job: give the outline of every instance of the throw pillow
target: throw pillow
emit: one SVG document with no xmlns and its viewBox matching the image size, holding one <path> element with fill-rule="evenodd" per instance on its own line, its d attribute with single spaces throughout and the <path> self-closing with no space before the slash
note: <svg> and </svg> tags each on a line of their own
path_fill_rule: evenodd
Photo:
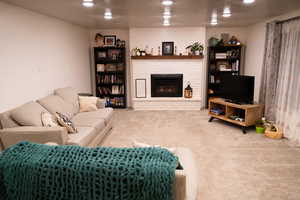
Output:
<svg viewBox="0 0 300 200">
<path fill-rule="evenodd" d="M 41 117 L 43 126 L 50 127 L 58 127 L 59 125 L 55 116 L 54 116 L 48 112 L 42 112 Z"/>
<path fill-rule="evenodd" d="M 134 140 L 133 145 L 134 147 L 141 148 L 157 147 L 166 149 L 172 153 L 175 154 L 176 150 L 176 148 L 169 148 L 158 145 L 151 145 L 144 143 L 142 143 L 135 141 Z"/>
<path fill-rule="evenodd" d="M 80 112 L 86 112 L 95 111 L 99 108 L 97 108 L 97 104 L 98 98 L 96 97 L 91 97 L 79 96 L 79 102 L 80 108 Z"/>
<path fill-rule="evenodd" d="M 37 126 L 41 127 L 42 126 L 41 115 L 42 112 L 47 112 L 47 110 L 39 104 L 35 102 L 31 101 L 15 109 L 11 112 L 11 117 L 19 124 L 23 126 Z"/>
<path fill-rule="evenodd" d="M 78 132 L 73 123 L 68 117 L 58 112 L 56 112 L 56 117 L 58 121 L 59 124 L 64 127 L 68 130 L 68 133 L 76 133 Z"/>
</svg>

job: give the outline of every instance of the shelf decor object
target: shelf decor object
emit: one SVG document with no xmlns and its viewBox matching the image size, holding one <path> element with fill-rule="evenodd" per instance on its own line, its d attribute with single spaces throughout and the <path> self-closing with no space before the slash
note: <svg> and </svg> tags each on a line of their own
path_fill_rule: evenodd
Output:
<svg viewBox="0 0 300 200">
<path fill-rule="evenodd" d="M 126 108 L 126 49 L 123 47 L 95 47 L 94 50 L 95 68 L 96 96 L 102 98 L 100 99 L 105 99 L 106 103 L 106 107 L 121 108 Z"/>
<path fill-rule="evenodd" d="M 212 97 L 220 97 L 220 90 L 222 86 L 221 80 L 221 76 L 226 74 L 237 75 L 241 75 L 243 60 L 242 61 L 244 50 L 244 46 L 240 45 L 225 45 L 223 46 L 215 46 L 209 47 L 208 53 L 207 86 L 207 95 L 206 104 L 208 108 L 209 99 Z"/>
</svg>

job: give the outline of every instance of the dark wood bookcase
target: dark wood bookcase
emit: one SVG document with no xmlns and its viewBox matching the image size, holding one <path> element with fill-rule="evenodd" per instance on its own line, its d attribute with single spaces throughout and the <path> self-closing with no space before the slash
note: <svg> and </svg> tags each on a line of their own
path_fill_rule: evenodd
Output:
<svg viewBox="0 0 300 200">
<path fill-rule="evenodd" d="M 232 45 L 228 46 L 223 46 L 209 47 L 207 77 L 207 99 L 206 104 L 208 107 L 208 102 L 211 97 L 219 97 L 220 95 L 220 89 L 222 84 L 221 81 L 221 76 L 225 74 L 238 75 L 242 74 L 241 73 L 242 64 L 243 47 L 242 45 L 236 46 L 238 45 Z"/>
<path fill-rule="evenodd" d="M 126 49 L 123 47 L 94 47 L 95 68 L 96 96 L 106 100 L 106 107 L 121 108 L 127 108 L 126 95 Z"/>
</svg>

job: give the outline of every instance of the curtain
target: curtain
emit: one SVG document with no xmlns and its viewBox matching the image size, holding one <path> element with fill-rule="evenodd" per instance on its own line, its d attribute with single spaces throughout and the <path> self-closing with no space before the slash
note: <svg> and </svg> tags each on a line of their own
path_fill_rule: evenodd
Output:
<svg viewBox="0 0 300 200">
<path fill-rule="evenodd" d="M 282 25 L 276 22 L 272 22 L 267 24 L 266 38 L 265 49 L 264 62 L 262 70 L 262 75 L 260 91 L 259 102 L 263 105 L 265 105 L 264 109 L 265 117 L 269 120 L 275 121 L 275 108 L 274 110 L 276 93 L 277 82 L 279 67 L 280 56 L 281 46 L 281 33 Z"/>
<path fill-rule="evenodd" d="M 295 143 L 300 144 L 300 19 L 285 22 L 282 24 L 281 37 L 280 58 L 279 65 L 279 69 L 277 78 L 278 80 L 276 85 L 275 112 L 276 123 L 282 127 L 284 131 L 284 135 L 292 141 L 297 142 Z M 273 115 L 273 111 L 271 114 Z"/>
</svg>

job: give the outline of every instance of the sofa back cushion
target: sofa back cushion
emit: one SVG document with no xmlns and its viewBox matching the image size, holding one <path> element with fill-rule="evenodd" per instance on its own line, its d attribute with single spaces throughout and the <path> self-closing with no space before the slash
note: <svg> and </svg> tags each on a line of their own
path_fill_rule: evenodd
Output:
<svg viewBox="0 0 300 200">
<path fill-rule="evenodd" d="M 0 129 L 9 128 L 14 128 L 20 126 L 18 123 L 11 118 L 11 111 L 13 110 L 10 110 L 3 113 L 0 113 Z"/>
<path fill-rule="evenodd" d="M 50 95 L 48 96 L 37 100 L 38 103 L 48 110 L 51 114 L 55 115 L 57 111 L 69 117 L 70 119 L 73 115 L 73 110 L 72 105 L 71 105 L 65 101 L 59 96 L 55 95 Z"/>
<path fill-rule="evenodd" d="M 35 102 L 31 101 L 15 109 L 11 112 L 11 117 L 19 124 L 23 126 L 43 126 L 42 123 L 41 116 L 42 112 L 46 112 L 48 111 L 39 104 Z"/>
<path fill-rule="evenodd" d="M 68 87 L 64 88 L 60 88 L 55 90 L 54 93 L 55 95 L 60 96 L 63 100 L 72 105 L 72 109 L 73 115 L 79 112 L 79 99 L 77 91 L 74 88 Z"/>
</svg>

